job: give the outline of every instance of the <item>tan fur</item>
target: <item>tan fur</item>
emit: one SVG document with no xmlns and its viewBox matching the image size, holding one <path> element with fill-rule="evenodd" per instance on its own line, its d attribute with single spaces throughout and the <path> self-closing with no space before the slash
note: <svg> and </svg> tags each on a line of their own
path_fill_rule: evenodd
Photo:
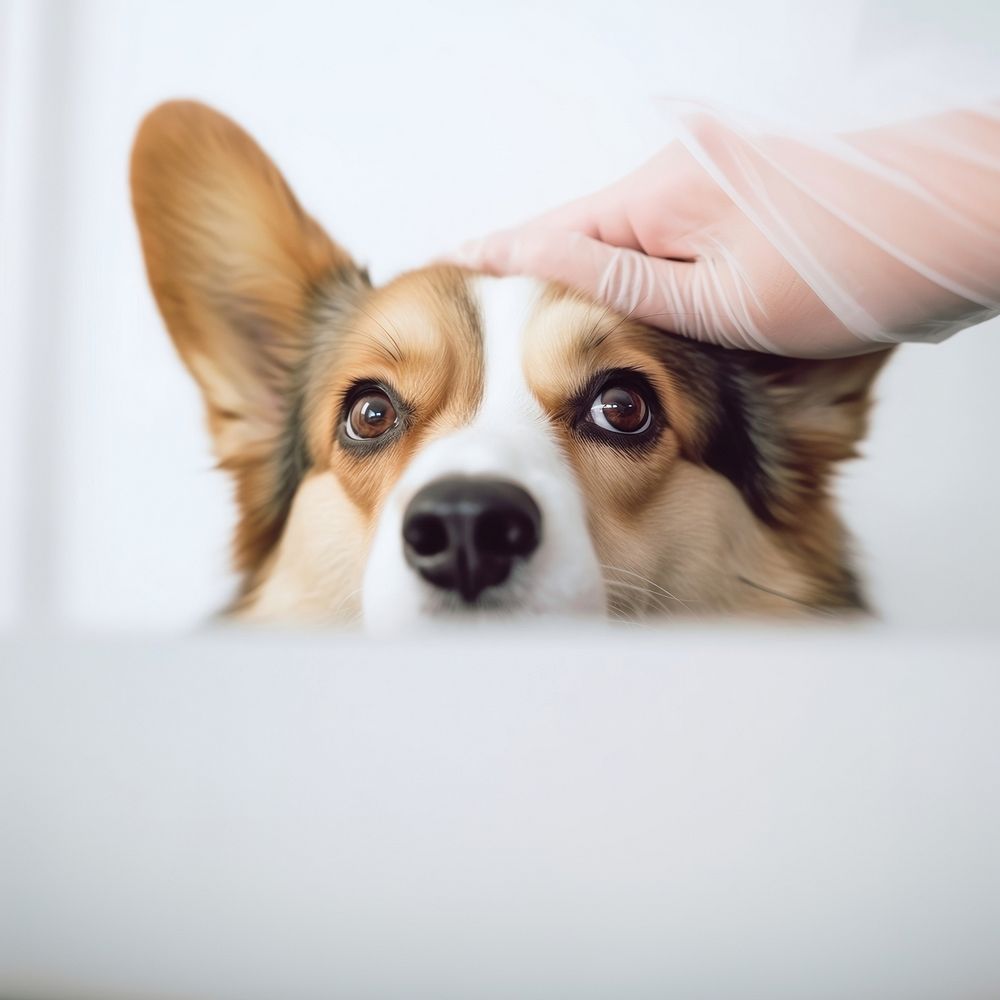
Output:
<svg viewBox="0 0 1000 1000">
<path fill-rule="evenodd" d="M 306 396 L 307 428 L 313 456 L 321 463 L 329 463 L 351 500 L 369 517 L 376 515 L 383 497 L 417 449 L 428 438 L 466 423 L 481 402 L 483 351 L 462 271 L 452 267 L 436 267 L 405 275 L 373 292 L 350 314 L 347 332 L 339 331 L 315 368 Z M 336 446 L 331 436 L 346 389 L 359 379 L 374 380 L 391 386 L 401 398 L 412 405 L 411 431 L 396 445 L 362 459 Z"/>
<path fill-rule="evenodd" d="M 337 477 L 331 471 L 318 471 L 307 476 L 297 492 L 286 528 L 277 547 L 256 573 L 255 582 L 233 613 L 250 622 L 295 622 L 301 624 L 346 623 L 356 620 L 360 612 L 360 582 L 369 541 L 371 522 L 350 500 Z"/>
<path fill-rule="evenodd" d="M 235 542 L 236 567 L 247 571 L 268 552 L 282 530 L 285 511 L 273 508 L 278 470 L 273 467 L 274 443 L 283 431 L 291 377 L 307 345 L 305 317 L 315 287 L 350 260 L 303 211 L 274 165 L 246 133 L 220 114 L 194 102 L 172 102 L 157 108 L 144 119 L 134 144 L 131 167 L 132 194 L 150 283 L 179 353 L 202 388 L 209 426 L 220 465 L 233 473 L 241 516 Z"/>
<path fill-rule="evenodd" d="M 783 432 L 773 444 L 772 477 L 778 486 L 771 511 L 781 543 L 803 569 L 811 583 L 803 600 L 827 608 L 853 608 L 857 602 L 851 565 L 850 540 L 837 513 L 830 490 L 837 463 L 857 456 L 857 444 L 867 434 L 872 384 L 889 356 L 888 351 L 854 357 L 823 361 L 782 359 L 757 355 L 747 361 L 761 378 L 762 396 L 773 409 Z"/>
<path fill-rule="evenodd" d="M 305 427 L 315 471 L 300 487 L 291 510 L 286 530 L 274 554 L 248 573 L 243 597 L 235 610 L 248 620 L 351 620 L 358 615 L 360 581 L 371 533 L 384 498 L 420 445 L 467 422 L 481 402 L 483 353 L 463 275 L 457 268 L 441 266 L 406 275 L 376 291 L 351 312 L 347 331 L 339 330 L 315 366 L 305 393 Z M 390 386 L 412 406 L 411 431 L 397 444 L 363 458 L 340 447 L 331 429 L 336 427 L 345 392 L 358 379 L 377 381 Z M 320 322 L 313 335 L 322 343 L 326 332 Z"/>
<path fill-rule="evenodd" d="M 612 592 L 612 609 L 630 616 L 644 610 L 709 612 L 762 611 L 798 614 L 805 608 L 854 606 L 854 596 L 845 589 L 846 537 L 826 491 L 832 464 L 853 455 L 855 443 L 865 433 L 869 385 L 885 358 L 884 354 L 831 362 L 797 362 L 762 358 L 754 362 L 762 368 L 761 392 L 769 394 L 787 432 L 774 526 L 765 525 L 751 515 L 736 489 L 722 477 L 698 467 L 710 416 L 685 389 L 686 372 L 662 364 L 662 334 L 613 314 L 569 291 L 553 288 L 528 331 L 525 370 L 532 389 L 559 426 L 590 511 L 590 530 Z M 652 453 L 628 454 L 574 436 L 558 418 L 561 405 L 594 371 L 618 368 L 640 370 L 657 391 L 671 422 Z"/>
</svg>

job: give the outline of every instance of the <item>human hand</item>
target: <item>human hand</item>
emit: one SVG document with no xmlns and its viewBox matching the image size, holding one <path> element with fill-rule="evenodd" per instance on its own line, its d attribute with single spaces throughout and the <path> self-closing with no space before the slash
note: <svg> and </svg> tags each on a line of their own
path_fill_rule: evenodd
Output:
<svg viewBox="0 0 1000 1000">
<path fill-rule="evenodd" d="M 839 356 L 875 350 L 904 339 L 937 339 L 1000 311 L 1000 195 L 1000 123 L 988 114 L 959 113 L 811 144 L 776 136 L 746 136 L 704 113 L 692 117 L 686 142 L 675 141 L 638 170 L 601 191 L 546 214 L 522 226 L 465 245 L 458 254 L 459 263 L 494 274 L 530 274 L 574 287 L 641 321 L 700 340 L 803 357 Z"/>
</svg>

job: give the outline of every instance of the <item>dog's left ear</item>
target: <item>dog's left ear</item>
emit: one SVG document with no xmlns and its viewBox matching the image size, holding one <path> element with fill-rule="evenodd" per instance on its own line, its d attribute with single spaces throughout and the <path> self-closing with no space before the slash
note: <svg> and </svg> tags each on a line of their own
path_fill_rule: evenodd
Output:
<svg viewBox="0 0 1000 1000">
<path fill-rule="evenodd" d="M 740 469 L 741 484 L 758 514 L 775 523 L 789 523 L 802 518 L 803 504 L 819 502 L 835 463 L 857 456 L 857 446 L 867 432 L 872 385 L 892 351 L 883 351 L 854 357 L 825 360 L 805 360 L 734 351 L 731 357 L 732 384 L 738 386 L 742 404 L 742 434 L 746 434 L 746 453 L 752 456 L 752 466 Z"/>
<path fill-rule="evenodd" d="M 295 375 L 310 343 L 309 309 L 318 294 L 349 295 L 367 283 L 346 252 L 332 242 L 302 209 L 276 167 L 249 135 L 227 117 L 195 102 L 175 101 L 157 107 L 143 120 L 134 145 L 131 164 L 132 196 L 150 283 L 178 352 L 200 386 L 217 458 L 234 476 L 242 521 L 237 537 L 237 563 L 244 569 L 276 539 L 295 485 L 294 464 L 282 447 L 295 397 Z"/>
<path fill-rule="evenodd" d="M 765 395 L 781 421 L 786 435 L 815 459 L 833 462 L 856 456 L 856 444 L 867 434 L 867 417 L 871 402 L 871 389 L 878 374 L 888 359 L 890 352 L 882 351 L 858 356 L 825 360 L 806 360 L 757 355 L 751 368 L 763 387 Z"/>
</svg>

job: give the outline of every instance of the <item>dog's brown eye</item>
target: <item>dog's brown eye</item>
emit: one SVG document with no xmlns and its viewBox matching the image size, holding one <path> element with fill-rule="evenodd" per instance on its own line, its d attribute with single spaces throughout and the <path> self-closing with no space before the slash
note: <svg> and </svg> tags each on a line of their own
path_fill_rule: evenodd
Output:
<svg viewBox="0 0 1000 1000">
<path fill-rule="evenodd" d="M 650 425 L 652 417 L 651 410 L 643 396 L 635 389 L 620 385 L 611 385 L 605 387 L 592 402 L 589 413 L 590 420 L 599 427 L 620 434 L 636 434 L 646 430 Z"/>
<path fill-rule="evenodd" d="M 370 389 L 357 398 L 351 406 L 345 425 L 347 436 L 356 440 L 366 440 L 380 437 L 395 426 L 397 422 L 397 414 L 392 402 L 386 393 L 377 389 Z"/>
</svg>

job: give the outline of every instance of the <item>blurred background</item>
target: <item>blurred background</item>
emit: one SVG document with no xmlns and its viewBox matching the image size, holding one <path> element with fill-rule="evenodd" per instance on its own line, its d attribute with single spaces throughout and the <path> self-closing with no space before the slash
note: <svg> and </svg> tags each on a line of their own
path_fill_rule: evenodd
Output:
<svg viewBox="0 0 1000 1000">
<path fill-rule="evenodd" d="M 835 4 L 780 0 L 684 3 L 661 0 L 604 2 L 406 3 L 106 2 L 102 0 L 0 0 L 0 621 L 4 626 L 183 629 L 204 620 L 229 597 L 228 539 L 232 518 L 227 481 L 212 468 L 198 397 L 170 346 L 147 287 L 127 191 L 128 148 L 141 115 L 161 100 L 184 95 L 209 102 L 241 122 L 274 157 L 307 208 L 381 281 L 473 236 L 586 192 L 627 172 L 671 137 L 654 97 L 697 97 L 783 124 L 835 130 L 928 111 L 990 95 L 1000 32 L 1000 6 L 993 3 L 855 0 Z M 1000 595 L 995 373 L 1000 359 L 1000 330 L 994 321 L 939 346 L 903 347 L 884 375 L 866 456 L 846 470 L 840 489 L 878 608 L 890 623 L 982 625 L 991 621 Z"/>
</svg>

